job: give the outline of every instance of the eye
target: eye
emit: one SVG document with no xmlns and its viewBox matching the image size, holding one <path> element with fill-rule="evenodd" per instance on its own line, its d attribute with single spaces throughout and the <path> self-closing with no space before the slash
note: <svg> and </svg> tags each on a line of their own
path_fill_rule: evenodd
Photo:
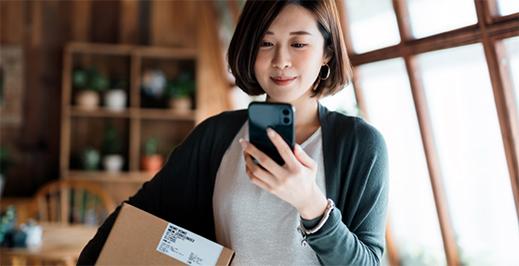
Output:
<svg viewBox="0 0 519 266">
<path fill-rule="evenodd" d="M 308 45 L 306 44 L 300 43 L 296 43 L 292 45 L 293 47 L 298 48 L 302 48 Z"/>
<path fill-rule="evenodd" d="M 260 45 L 260 47 L 269 47 L 274 45 L 270 42 L 266 41 L 262 41 Z"/>
</svg>

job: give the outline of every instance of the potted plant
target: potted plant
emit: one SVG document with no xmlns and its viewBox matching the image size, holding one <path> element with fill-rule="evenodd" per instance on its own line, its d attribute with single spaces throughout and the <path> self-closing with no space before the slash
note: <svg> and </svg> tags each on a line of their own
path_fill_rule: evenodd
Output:
<svg viewBox="0 0 519 266">
<path fill-rule="evenodd" d="M 145 141 L 144 148 L 144 154 L 141 159 L 141 168 L 149 173 L 154 174 L 161 168 L 164 162 L 164 157 L 158 153 L 158 139 L 151 137 Z"/>
<path fill-rule="evenodd" d="M 82 69 L 75 69 L 73 73 L 73 87 L 79 91 L 76 95 L 76 102 L 79 108 L 86 110 L 95 110 L 99 105 L 99 93 L 107 89 L 109 82 L 107 78 L 103 75 L 98 72 L 94 67 L 88 70 Z"/>
<path fill-rule="evenodd" d="M 124 164 L 124 158 L 121 154 L 121 148 L 122 144 L 117 132 L 116 128 L 109 124 L 105 131 L 102 145 L 103 157 L 103 166 L 106 171 L 110 172 L 117 173 L 121 171 Z"/>
<path fill-rule="evenodd" d="M 169 97 L 169 105 L 173 110 L 183 112 L 191 110 L 192 106 L 192 98 L 195 88 L 195 82 L 190 73 L 188 72 L 182 72 L 174 81 L 170 81 L 167 86 L 167 94 Z"/>
<path fill-rule="evenodd" d="M 127 83 L 126 80 L 121 79 L 116 82 L 114 86 L 105 93 L 104 97 L 104 101 L 105 105 L 109 110 L 114 111 L 122 111 L 126 108 L 127 102 L 127 94 L 125 88 L 127 87 Z"/>
<path fill-rule="evenodd" d="M 82 165 L 84 170 L 91 171 L 98 170 L 100 161 L 100 154 L 98 150 L 92 147 L 88 147 L 82 151 L 81 155 L 81 159 Z"/>
</svg>

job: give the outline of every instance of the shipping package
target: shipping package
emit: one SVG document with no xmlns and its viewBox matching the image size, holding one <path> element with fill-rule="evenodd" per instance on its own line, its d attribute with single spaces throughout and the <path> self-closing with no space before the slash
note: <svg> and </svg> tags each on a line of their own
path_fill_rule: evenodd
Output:
<svg viewBox="0 0 519 266">
<path fill-rule="evenodd" d="M 187 230 L 159 218 L 130 205 L 124 203 L 106 242 L 97 261 L 96 265 L 229 265 L 234 255 L 233 251 Z"/>
</svg>

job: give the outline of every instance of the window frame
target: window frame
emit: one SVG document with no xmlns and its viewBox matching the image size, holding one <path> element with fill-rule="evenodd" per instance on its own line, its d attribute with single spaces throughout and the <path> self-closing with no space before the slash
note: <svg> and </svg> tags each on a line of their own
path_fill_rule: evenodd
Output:
<svg viewBox="0 0 519 266">
<path fill-rule="evenodd" d="M 505 56 L 505 51 L 501 40 L 519 35 L 519 12 L 501 17 L 498 13 L 496 0 L 474 0 L 478 22 L 476 24 L 422 38 L 413 38 L 406 0 L 392 0 L 393 7 L 396 17 L 401 40 L 399 44 L 359 54 L 353 51 L 348 21 L 345 0 L 336 0 L 337 5 L 353 70 L 353 82 L 358 105 L 365 118 L 369 120 L 369 115 L 362 92 L 361 84 L 358 80 L 359 74 L 355 67 L 365 64 L 400 57 L 404 59 L 412 92 L 413 100 L 417 116 L 428 169 L 443 242 L 446 260 L 448 265 L 456 265 L 461 263 L 454 235 L 453 225 L 447 209 L 448 203 L 442 183 L 443 177 L 441 173 L 437 149 L 434 144 L 434 136 L 431 120 L 419 69 L 416 60 L 416 56 L 423 53 L 462 46 L 470 44 L 481 43 L 483 47 L 491 82 L 507 165 L 511 183 L 517 218 L 519 223 L 519 142 L 518 107 L 515 102 L 512 81 L 508 66 L 500 63 Z M 399 265 L 398 248 L 394 245 L 389 227 L 386 235 L 389 263 L 393 265 Z"/>
</svg>

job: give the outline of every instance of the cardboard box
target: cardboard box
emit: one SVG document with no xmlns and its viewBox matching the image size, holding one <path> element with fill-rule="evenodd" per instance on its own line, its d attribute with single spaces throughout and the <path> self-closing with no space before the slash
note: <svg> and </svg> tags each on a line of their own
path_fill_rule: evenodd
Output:
<svg viewBox="0 0 519 266">
<path fill-rule="evenodd" d="M 128 204 L 124 204 L 117 218 L 106 242 L 97 261 L 96 265 L 229 265 L 234 255 L 233 251 L 218 244 L 150 214 Z"/>
</svg>

